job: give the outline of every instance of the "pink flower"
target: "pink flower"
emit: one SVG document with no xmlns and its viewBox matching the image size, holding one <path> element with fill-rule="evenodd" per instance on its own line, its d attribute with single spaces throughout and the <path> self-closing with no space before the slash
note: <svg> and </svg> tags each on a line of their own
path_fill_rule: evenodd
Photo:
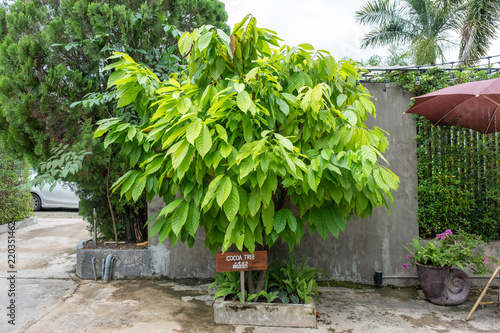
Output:
<svg viewBox="0 0 500 333">
<path fill-rule="evenodd" d="M 453 236 L 453 232 L 449 229 L 448 229 L 446 230 L 445 231 L 445 232 L 436 235 L 436 239 L 440 239 L 443 240 L 448 237 Z"/>
<path fill-rule="evenodd" d="M 410 259 L 414 257 L 410 254 L 409 254 L 405 256 L 407 257 L 405 258 Z"/>
<path fill-rule="evenodd" d="M 403 265 L 404 270 L 408 270 L 406 269 L 411 265 L 409 264 L 403 264 Z"/>
<path fill-rule="evenodd" d="M 488 262 L 488 258 L 486 257 L 483 258 L 484 263 L 487 263 Z"/>
</svg>

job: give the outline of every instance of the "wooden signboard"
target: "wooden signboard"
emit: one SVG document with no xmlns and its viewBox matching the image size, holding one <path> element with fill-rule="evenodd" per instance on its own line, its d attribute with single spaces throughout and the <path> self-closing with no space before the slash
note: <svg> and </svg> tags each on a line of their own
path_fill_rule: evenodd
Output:
<svg viewBox="0 0 500 333">
<path fill-rule="evenodd" d="M 216 272 L 240 271 L 267 270 L 268 261 L 267 260 L 267 251 L 255 251 L 253 254 L 249 252 L 236 252 L 216 253 Z"/>
</svg>

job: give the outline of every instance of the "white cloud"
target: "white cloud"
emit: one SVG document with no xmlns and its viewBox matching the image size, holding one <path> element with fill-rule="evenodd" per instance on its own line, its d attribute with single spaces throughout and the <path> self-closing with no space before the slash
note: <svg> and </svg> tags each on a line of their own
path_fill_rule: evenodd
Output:
<svg viewBox="0 0 500 333">
<path fill-rule="evenodd" d="M 317 49 L 323 49 L 328 51 L 337 59 L 348 57 L 358 60 L 367 60 L 373 53 L 382 56 L 387 56 L 386 48 L 368 49 L 360 49 L 361 39 L 370 29 L 355 23 L 355 12 L 365 4 L 367 0 L 286 0 L 220 0 L 225 4 L 229 17 L 228 22 L 231 28 L 236 23 L 242 20 L 244 16 L 250 13 L 257 18 L 258 26 L 276 31 L 286 44 L 291 46 L 303 43 L 310 43 Z M 490 50 L 490 55 L 500 55 L 500 41 L 496 40 Z M 447 57 L 449 61 L 458 59 L 458 47 L 451 49 Z"/>
</svg>

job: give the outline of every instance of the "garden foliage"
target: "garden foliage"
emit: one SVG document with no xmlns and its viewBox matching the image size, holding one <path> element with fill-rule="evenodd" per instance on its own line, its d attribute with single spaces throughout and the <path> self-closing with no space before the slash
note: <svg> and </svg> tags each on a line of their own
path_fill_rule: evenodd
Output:
<svg viewBox="0 0 500 333">
<path fill-rule="evenodd" d="M 336 62 L 327 52 L 315 51 L 309 43 L 295 47 L 279 46 L 280 40 L 273 31 L 256 27 L 256 18 L 248 16 L 235 26 L 231 35 L 211 26 L 204 26 L 183 34 L 179 41 L 179 52 L 188 59 L 185 72 L 170 75 L 170 79 L 162 81 L 150 70 L 122 52 L 114 56 L 118 61 L 106 68 L 114 70 L 107 85 L 117 88 L 118 108 L 134 104 L 141 121 L 135 124 L 118 116 L 99 121 L 96 137 L 104 136 L 104 146 L 117 146 L 128 158 L 131 168 L 115 184 L 121 195 L 130 200 L 137 200 L 145 190 L 149 200 L 155 195 L 162 197 L 167 205 L 155 216 L 150 236 L 158 233 L 160 242 L 168 238 L 174 246 L 180 239 L 193 245 L 198 228 L 205 228 L 206 245 L 212 252 L 225 251 L 232 245 L 252 252 L 258 247 L 269 248 L 280 238 L 292 248 L 299 242 L 307 225 L 311 234 L 317 232 L 324 240 L 330 234 L 338 237 L 350 217 L 368 217 L 376 206 L 387 206 L 393 199 L 391 191 L 398 187 L 398 178 L 386 167 L 379 164 L 388 145 L 385 132 L 381 128 L 368 129 L 364 122 L 369 114 L 376 114 L 368 91 L 358 82 L 359 70 L 352 61 Z"/>
<path fill-rule="evenodd" d="M 443 230 L 449 229 L 456 230 L 461 229 L 479 235 L 485 239 L 500 239 L 500 133 L 494 133 L 483 135 L 475 131 L 459 127 L 441 126 L 434 127 L 425 117 L 415 116 L 417 122 L 418 218 L 421 237 L 433 236 Z M 390 74 L 391 82 L 417 94 L 422 95 L 455 84 L 498 77 L 498 73 L 489 76 L 486 70 L 479 71 L 469 68 L 449 72 L 435 68 L 422 73 L 408 72 Z M 416 85 L 416 77 L 418 75 L 420 84 Z"/>
<path fill-rule="evenodd" d="M 249 302 L 256 301 L 274 302 L 300 304 L 309 303 L 313 296 L 320 302 L 317 284 L 315 279 L 320 276 L 325 277 L 331 276 L 327 272 L 313 267 L 306 266 L 307 254 L 301 261 L 299 265 L 297 263 L 294 251 L 288 252 L 288 258 L 284 262 L 278 261 L 273 261 L 269 266 L 269 273 L 266 277 L 264 289 L 258 293 L 250 294 L 246 293 L 245 297 Z M 217 291 L 213 298 L 223 297 L 224 299 L 241 300 L 241 293 L 240 276 L 239 272 L 226 272 L 222 273 L 217 273 L 215 280 L 208 288 L 217 287 Z M 253 274 L 251 278 L 255 280 L 259 277 L 251 272 L 245 272 L 246 275 Z"/>
<path fill-rule="evenodd" d="M 172 25 L 177 25 L 179 30 L 190 30 L 200 24 L 213 24 L 223 29 L 228 29 L 224 22 L 227 18 L 222 3 L 215 0 L 139 1 L 109 0 L 103 1 L 81 0 L 35 0 L 31 1 L 9 1 L 4 3 L 5 9 L 0 7 L 0 135 L 5 143 L 4 148 L 15 153 L 24 155 L 30 164 L 36 167 L 45 161 L 43 171 L 55 179 L 63 178 L 77 184 L 80 200 L 80 214 L 92 222 L 92 208 L 96 207 L 98 228 L 101 233 L 108 237 L 112 236 L 110 202 L 118 226 L 124 230 L 124 238 L 129 241 L 140 240 L 145 234 L 146 211 L 144 197 L 134 203 L 120 200 L 119 196 L 108 196 L 107 188 L 128 168 L 123 157 L 119 157 L 115 151 L 105 149 L 102 141 L 92 139 L 95 123 L 99 120 L 117 115 L 133 123 L 141 123 L 133 108 L 116 108 L 112 95 L 105 94 L 109 73 L 102 72 L 109 56 L 115 51 L 128 52 L 138 61 L 146 62 L 159 78 L 167 78 L 170 73 L 176 71 L 182 62 L 176 50 L 176 39 L 181 33 Z M 75 154 L 81 156 L 81 150 L 90 153 L 78 163 Z M 51 152 L 64 146 L 64 151 L 59 151 L 55 160 Z"/>
<path fill-rule="evenodd" d="M 6 224 L 10 222 L 17 221 L 30 216 L 33 211 L 33 204 L 31 195 L 29 191 L 25 186 L 29 179 L 29 169 L 26 163 L 21 160 L 16 160 L 6 153 L 0 150 L 0 224 Z"/>
</svg>

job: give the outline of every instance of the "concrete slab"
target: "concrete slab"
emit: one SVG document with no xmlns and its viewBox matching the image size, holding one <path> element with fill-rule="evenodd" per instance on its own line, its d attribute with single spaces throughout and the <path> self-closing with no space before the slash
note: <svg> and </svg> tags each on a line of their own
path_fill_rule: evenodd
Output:
<svg viewBox="0 0 500 333">
<path fill-rule="evenodd" d="M 498 311 L 497 307 L 490 305 L 476 311 L 468 323 L 464 320 L 477 297 L 478 291 L 460 306 L 445 307 L 432 304 L 425 300 L 420 290 L 413 288 L 368 288 L 358 289 L 331 287 L 320 287 L 321 304 L 316 303 L 316 310 L 319 314 L 318 328 L 278 328 L 237 325 L 217 325 L 213 323 L 213 291 L 208 291 L 208 281 L 191 280 L 187 281 L 173 281 L 146 279 L 115 281 L 106 284 L 100 281 L 82 281 L 75 277 L 75 246 L 78 241 L 89 237 L 85 223 L 75 215 L 39 217 L 39 223 L 16 231 L 16 268 L 15 297 L 8 297 L 10 286 L 7 256 L 7 234 L 0 235 L 0 309 L 0 332 L 163 332 L 263 333 L 268 332 L 278 333 L 387 332 L 405 333 L 412 332 L 485 333 L 500 332 Z M 16 326 L 8 324 L 7 307 L 13 298 L 15 302 Z M 491 301 L 497 296 L 495 290 L 488 296 Z"/>
</svg>

